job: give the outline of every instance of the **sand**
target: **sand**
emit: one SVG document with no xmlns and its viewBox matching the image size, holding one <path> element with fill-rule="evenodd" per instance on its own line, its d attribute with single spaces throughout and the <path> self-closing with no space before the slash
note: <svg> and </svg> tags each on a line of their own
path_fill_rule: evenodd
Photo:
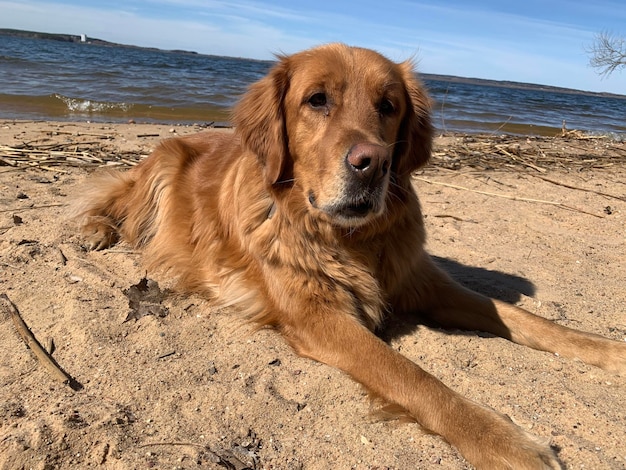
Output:
<svg viewBox="0 0 626 470">
<path fill-rule="evenodd" d="M 130 310 L 129 297 L 145 275 L 139 254 L 122 245 L 99 252 L 85 252 L 75 225 L 66 218 L 67 206 L 100 163 L 92 157 L 109 153 L 129 162 L 140 158 L 162 138 L 194 132 L 200 128 L 162 125 L 31 122 L 0 122 L 0 245 L 0 294 L 8 295 L 39 342 L 54 345 L 53 359 L 75 380 L 74 389 L 56 380 L 24 344 L 7 312 L 0 314 L 0 469 L 108 468 L 113 469 L 460 469 L 471 468 L 454 448 L 413 424 L 379 421 L 370 417 L 370 404 L 362 388 L 336 369 L 296 356 L 273 330 L 252 333 L 232 311 L 217 311 L 205 298 L 172 294 L 167 278 L 153 277 L 158 284 L 143 310 Z M 429 236 L 428 248 L 455 276 L 473 288 L 514 303 L 564 325 L 624 341 L 626 337 L 626 146 L 601 140 L 553 139 L 540 144 L 576 156 L 575 160 L 527 165 L 539 151 L 537 142 L 521 137 L 507 140 L 507 149 L 516 146 L 519 163 L 510 168 L 514 155 L 486 171 L 480 161 L 471 166 L 447 157 L 477 141 L 459 136 L 436 137 L 436 163 L 416 175 L 415 184 L 423 204 Z M 485 335 L 419 326 L 411 329 L 395 327 L 384 333 L 390 344 L 460 393 L 509 415 L 519 425 L 551 441 L 567 469 L 626 469 L 626 379 L 587 365 Z M 51 143 L 45 161 L 8 154 L 7 148 L 42 148 Z M 625 158 L 603 160 L 611 152 Z"/>
</svg>

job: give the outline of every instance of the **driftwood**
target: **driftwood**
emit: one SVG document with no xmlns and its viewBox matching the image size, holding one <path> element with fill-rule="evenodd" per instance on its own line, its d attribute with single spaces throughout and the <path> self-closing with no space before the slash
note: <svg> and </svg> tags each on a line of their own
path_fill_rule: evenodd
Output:
<svg viewBox="0 0 626 470">
<path fill-rule="evenodd" d="M 497 135 L 462 135 L 452 139 L 435 139 L 432 166 L 456 170 L 469 167 L 479 170 L 522 169 L 531 170 L 537 175 L 553 169 L 561 169 L 581 171 L 592 169 L 608 168 L 617 165 L 626 165 L 626 143 L 604 136 L 589 136 L 573 131 L 569 131 L 562 136 L 548 137 Z"/>
<path fill-rule="evenodd" d="M 587 135 L 577 131 L 567 131 L 553 137 L 497 135 L 492 134 L 478 135 L 456 135 L 451 139 L 435 139 L 431 166 L 457 170 L 463 168 L 474 168 L 479 170 L 526 169 L 541 175 L 550 169 L 582 170 L 604 168 L 626 163 L 626 144 L 606 136 Z M 62 171 L 62 166 L 134 166 L 147 155 L 141 151 L 120 151 L 109 143 L 115 136 L 103 134 L 92 134 L 99 139 L 83 140 L 84 133 L 73 141 L 58 143 L 46 143 L 26 142 L 15 146 L 0 145 L 0 167 L 11 167 L 4 171 L 13 169 L 36 168 L 52 171 Z M 141 134 L 137 137 L 149 136 L 153 134 Z"/>
<path fill-rule="evenodd" d="M 54 171 L 58 171 L 57 167 L 68 166 L 103 166 L 107 165 L 134 166 L 147 155 L 141 152 L 122 152 L 108 149 L 99 142 L 81 142 L 79 143 L 47 144 L 24 144 L 17 146 L 0 145 L 0 166 L 9 166 L 15 169 L 30 168 L 36 168 Z"/>
<path fill-rule="evenodd" d="M 76 391 L 83 387 L 61 368 L 48 352 L 39 342 L 25 323 L 15 305 L 6 294 L 0 294 L 0 308 L 10 315 L 17 330 L 26 345 L 33 353 L 38 360 L 48 371 L 54 379 L 69 386 Z"/>
</svg>

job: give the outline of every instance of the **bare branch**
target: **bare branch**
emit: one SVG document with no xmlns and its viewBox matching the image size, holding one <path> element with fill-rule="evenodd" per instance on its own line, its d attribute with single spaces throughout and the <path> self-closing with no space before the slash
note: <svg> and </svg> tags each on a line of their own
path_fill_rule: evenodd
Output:
<svg viewBox="0 0 626 470">
<path fill-rule="evenodd" d="M 593 43 L 587 48 L 587 52 L 590 56 L 589 65 L 596 69 L 598 74 L 604 77 L 607 77 L 617 70 L 626 66 L 626 40 L 622 37 L 616 36 L 609 32 L 603 32 L 596 35 Z"/>
</svg>

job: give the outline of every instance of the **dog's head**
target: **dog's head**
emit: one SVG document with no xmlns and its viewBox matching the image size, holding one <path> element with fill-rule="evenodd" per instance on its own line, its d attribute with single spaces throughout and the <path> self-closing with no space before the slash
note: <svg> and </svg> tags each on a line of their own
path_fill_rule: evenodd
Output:
<svg viewBox="0 0 626 470">
<path fill-rule="evenodd" d="M 430 155 L 432 129 L 429 114 L 429 98 L 414 74 L 411 62 L 395 64 L 372 50 L 331 44 L 289 56 L 281 56 L 278 63 L 266 77 L 251 86 L 234 110 L 233 121 L 244 146 L 256 154 L 263 166 L 265 178 L 270 185 L 290 184 L 299 189 L 310 209 L 340 226 L 355 227 L 365 224 L 385 211 L 390 184 L 407 184 L 410 173 L 426 162 Z"/>
</svg>

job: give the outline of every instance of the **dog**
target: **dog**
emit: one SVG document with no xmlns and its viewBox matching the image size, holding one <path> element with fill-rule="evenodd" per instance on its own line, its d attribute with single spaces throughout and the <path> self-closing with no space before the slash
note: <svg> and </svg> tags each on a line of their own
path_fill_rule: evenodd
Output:
<svg viewBox="0 0 626 470">
<path fill-rule="evenodd" d="M 121 239 L 142 250 L 147 269 L 169 273 L 182 291 L 203 293 L 222 305 L 235 305 L 251 322 L 275 328 L 299 355 L 339 368 L 388 405 L 409 415 L 426 429 L 443 437 L 479 469 L 560 469 L 560 463 L 548 443 L 527 433 L 504 415 L 460 396 L 374 335 L 388 315 L 420 315 L 446 328 L 484 331 L 533 348 L 575 358 L 616 373 L 626 374 L 626 344 L 560 326 L 526 311 L 468 290 L 455 282 L 436 265 L 424 249 L 425 231 L 419 200 L 411 183 L 411 174 L 429 160 L 433 130 L 430 118 L 430 100 L 410 61 L 395 63 L 371 50 L 332 44 L 287 56 L 280 56 L 268 75 L 252 85 L 233 109 L 234 134 L 200 134 L 164 140 L 147 159 L 128 172 L 106 173 L 91 180 L 79 210 L 86 244 L 92 249 L 105 249 Z"/>
</svg>

